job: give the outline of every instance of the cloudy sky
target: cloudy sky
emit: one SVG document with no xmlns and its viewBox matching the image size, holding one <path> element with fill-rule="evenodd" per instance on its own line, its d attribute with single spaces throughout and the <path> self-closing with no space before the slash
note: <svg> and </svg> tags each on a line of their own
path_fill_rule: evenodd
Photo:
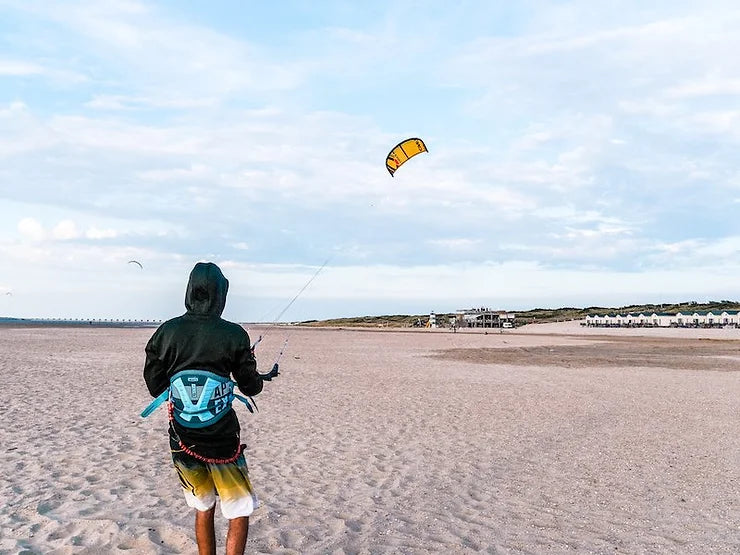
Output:
<svg viewBox="0 0 740 555">
<path fill-rule="evenodd" d="M 0 315 L 24 317 L 163 318 L 181 313 L 188 272 L 199 259 L 219 263 L 232 285 L 225 317 L 241 321 L 272 321 L 326 260 L 324 269 L 282 317 L 286 320 L 369 314 L 444 312 L 471 306 L 511 309 L 740 298 L 740 3 L 729 1 L 576 1 L 380 1 L 182 2 L 0 0 Z M 383 165 L 389 149 L 406 137 L 423 137 L 429 149 L 390 176 Z"/>
</svg>

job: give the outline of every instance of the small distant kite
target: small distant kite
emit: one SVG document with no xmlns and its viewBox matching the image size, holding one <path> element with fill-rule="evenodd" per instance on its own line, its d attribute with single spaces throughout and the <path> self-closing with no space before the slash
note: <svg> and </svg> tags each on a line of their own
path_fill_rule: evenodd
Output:
<svg viewBox="0 0 740 555">
<path fill-rule="evenodd" d="M 8 295 L 12 296 L 12 292 L 11 291 L 7 291 L 5 294 L 6 296 Z"/>
<path fill-rule="evenodd" d="M 133 264 L 131 263 L 138 265 L 142 270 L 143 268 L 143 267 L 141 263 L 135 260 L 131 260 L 127 262 L 129 263 L 127 264 Z"/>
<path fill-rule="evenodd" d="M 386 167 L 392 177 L 396 170 L 408 160 L 413 157 L 423 152 L 429 152 L 424 142 L 418 138 L 409 138 L 396 145 L 389 153 L 386 159 Z"/>
</svg>

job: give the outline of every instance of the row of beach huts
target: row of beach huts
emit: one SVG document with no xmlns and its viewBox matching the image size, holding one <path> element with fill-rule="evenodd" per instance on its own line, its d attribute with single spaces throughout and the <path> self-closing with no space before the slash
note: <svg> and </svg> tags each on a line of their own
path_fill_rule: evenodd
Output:
<svg viewBox="0 0 740 555">
<path fill-rule="evenodd" d="M 740 310 L 724 310 L 720 311 L 691 311 L 671 313 L 665 312 L 651 312 L 595 315 L 587 315 L 582 325 L 593 327 L 729 327 L 740 327 Z"/>
</svg>

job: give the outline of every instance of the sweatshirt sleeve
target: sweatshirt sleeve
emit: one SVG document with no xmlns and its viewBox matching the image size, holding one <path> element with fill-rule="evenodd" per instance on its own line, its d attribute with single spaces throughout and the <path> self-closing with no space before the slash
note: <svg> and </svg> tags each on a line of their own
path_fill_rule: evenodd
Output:
<svg viewBox="0 0 740 555">
<path fill-rule="evenodd" d="M 263 381 L 257 371 L 257 363 L 251 349 L 250 339 L 248 335 L 245 331 L 235 353 L 235 365 L 232 373 L 240 391 L 245 395 L 252 396 L 261 392 L 263 387 Z"/>
<path fill-rule="evenodd" d="M 167 371 L 163 364 L 160 352 L 159 330 L 150 339 L 145 348 L 146 358 L 143 373 L 144 379 L 150 394 L 154 397 L 158 396 L 168 387 L 169 383 L 167 376 Z"/>
</svg>

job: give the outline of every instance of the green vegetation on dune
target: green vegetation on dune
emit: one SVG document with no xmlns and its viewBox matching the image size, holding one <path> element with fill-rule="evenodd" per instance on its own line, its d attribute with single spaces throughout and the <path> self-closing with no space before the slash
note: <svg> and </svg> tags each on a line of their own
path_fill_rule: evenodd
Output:
<svg viewBox="0 0 740 555">
<path fill-rule="evenodd" d="M 580 320 L 591 314 L 601 314 L 653 312 L 665 312 L 669 313 L 695 311 L 740 310 L 740 301 L 721 300 L 704 303 L 693 301 L 674 303 L 633 305 L 617 307 L 600 307 L 594 306 L 585 308 L 567 307 L 553 309 L 537 308 L 524 311 L 508 310 L 515 313 L 517 326 L 533 323 L 541 323 L 574 320 Z M 419 321 L 425 324 L 429 317 L 428 313 L 419 315 L 392 315 L 351 317 L 322 320 L 301 321 L 301 325 L 320 327 L 388 327 L 392 328 L 411 327 Z M 436 317 L 438 327 L 445 327 L 449 326 L 449 319 L 454 313 L 437 313 Z"/>
<path fill-rule="evenodd" d="M 429 316 L 430 315 L 395 315 L 365 316 L 340 318 L 324 320 L 313 320 L 301 322 L 301 325 L 316 326 L 339 326 L 350 327 L 354 326 L 359 327 L 411 327 L 419 319 L 425 323 Z M 445 316 L 445 323 L 447 322 Z"/>
</svg>

